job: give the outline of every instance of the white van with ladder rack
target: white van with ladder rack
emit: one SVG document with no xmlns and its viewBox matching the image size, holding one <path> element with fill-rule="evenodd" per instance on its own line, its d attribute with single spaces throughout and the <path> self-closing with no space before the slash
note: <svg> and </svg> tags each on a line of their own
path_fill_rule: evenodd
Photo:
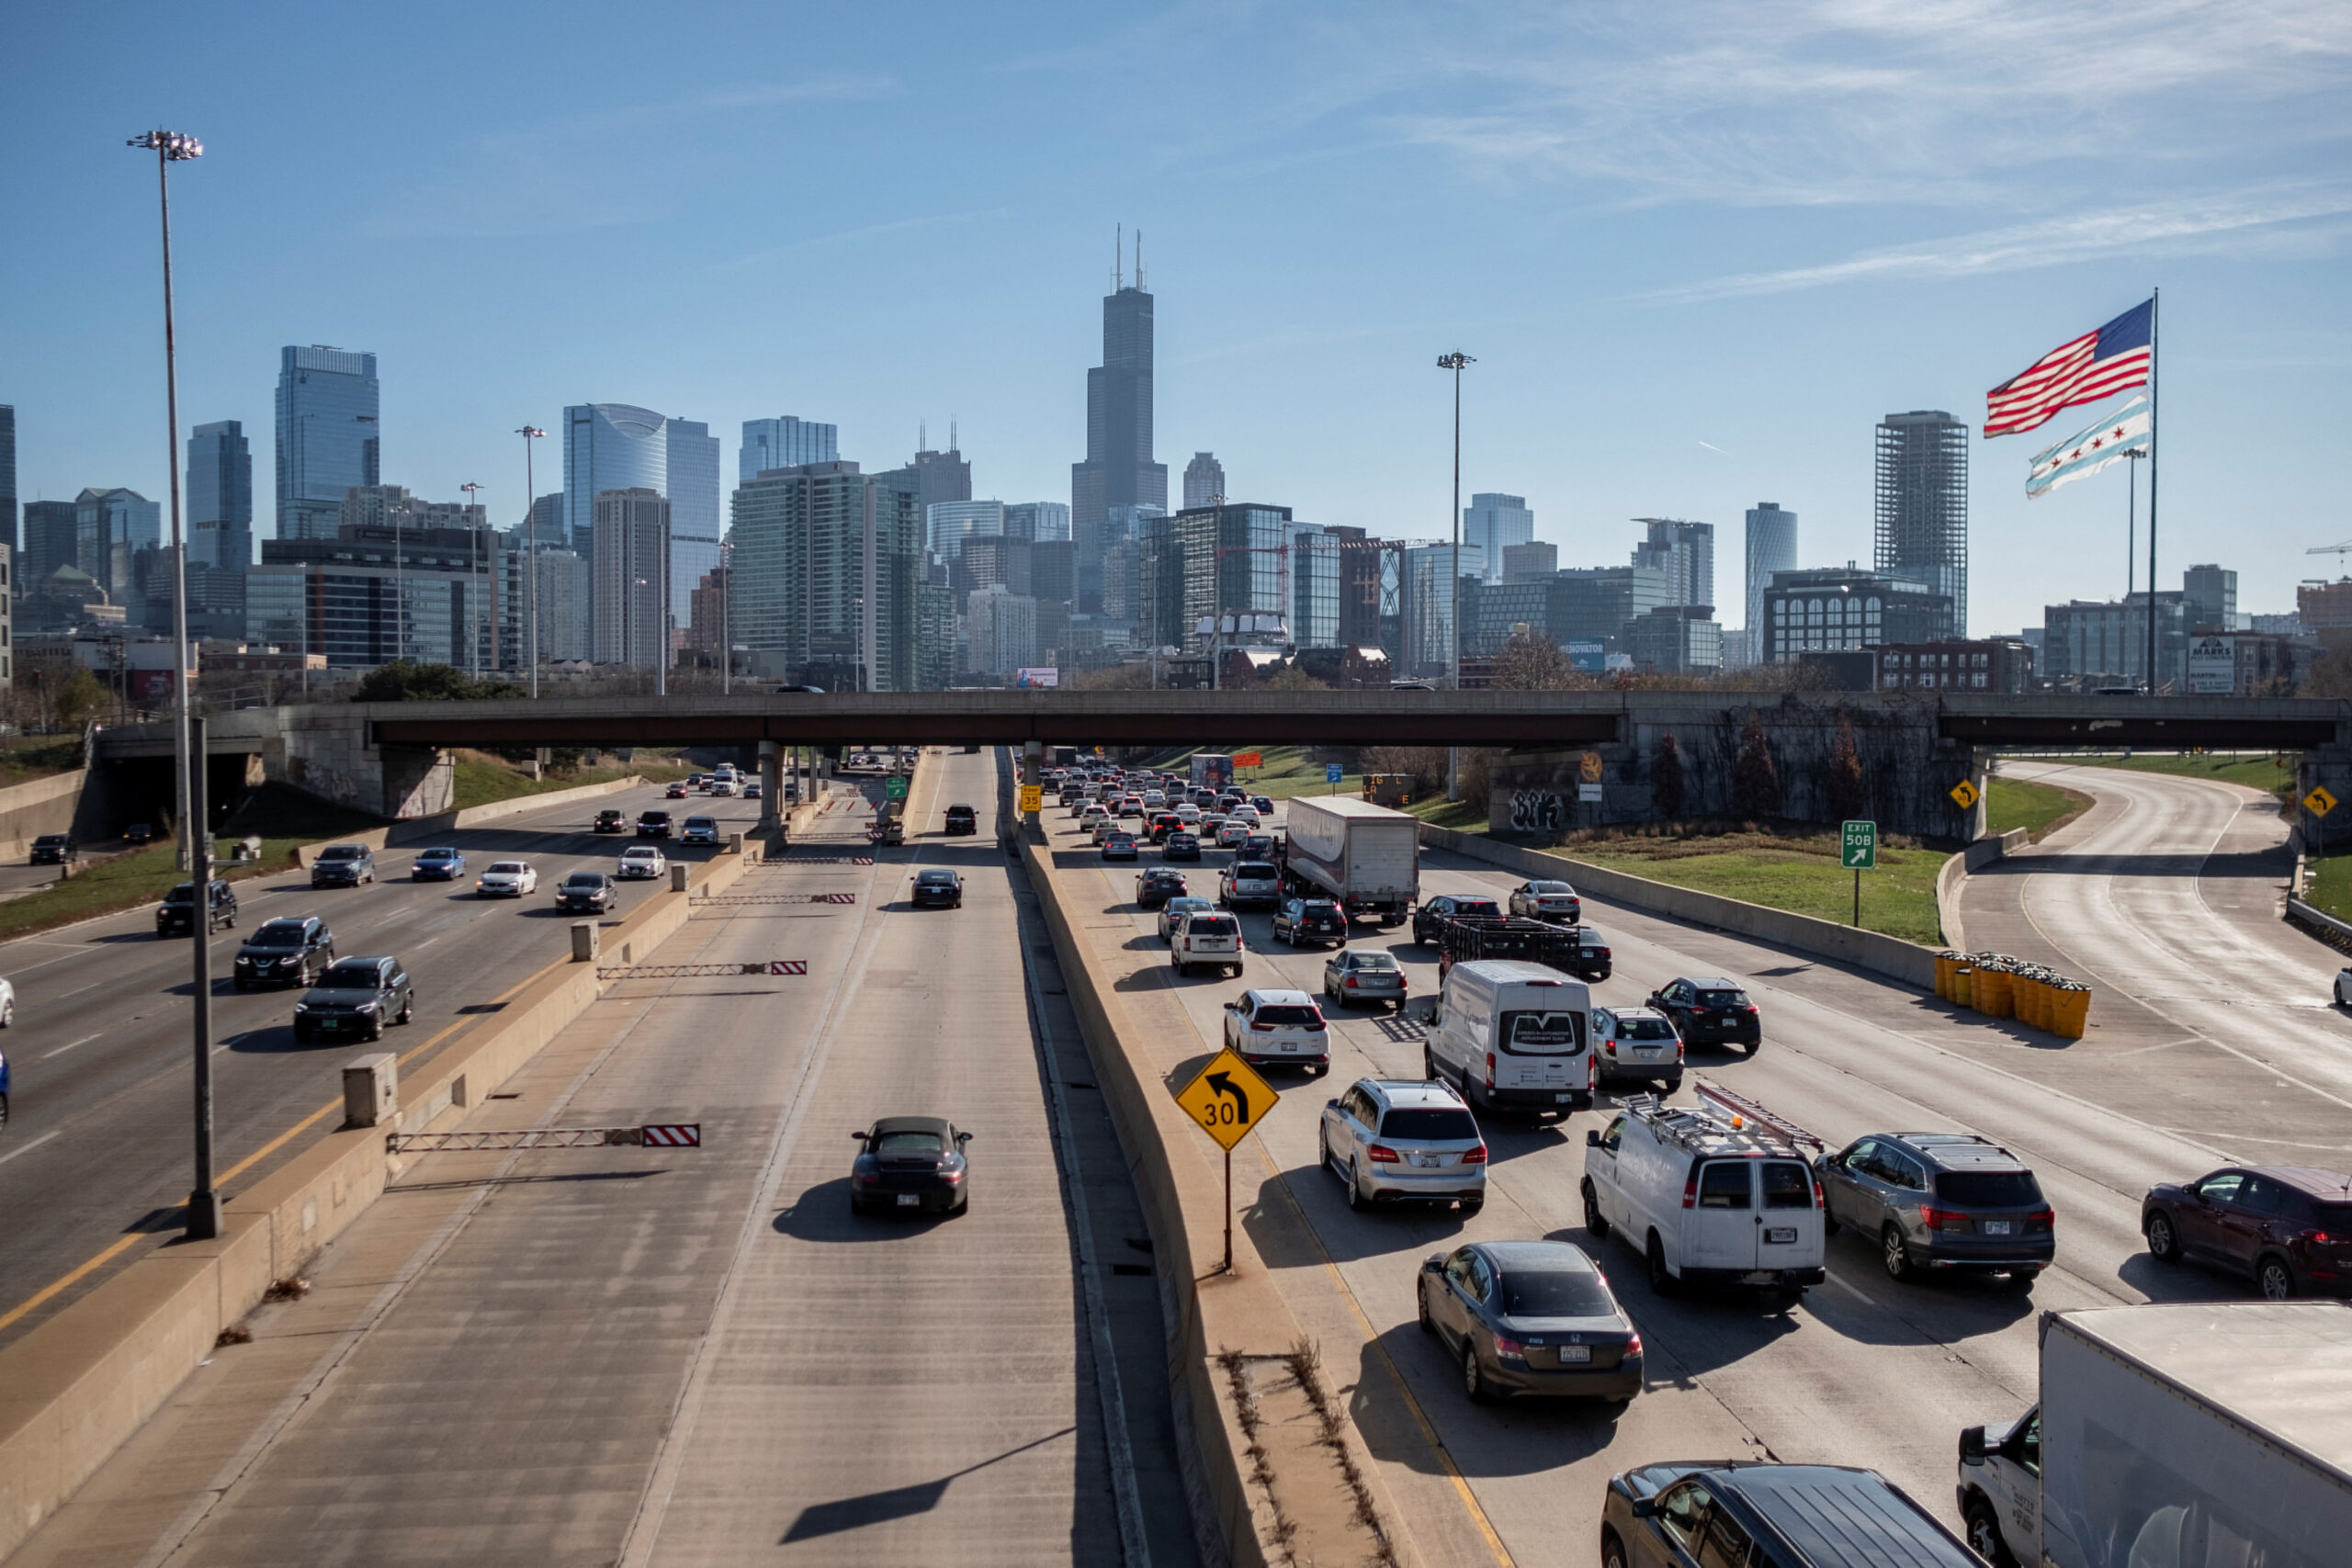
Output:
<svg viewBox="0 0 2352 1568">
<path fill-rule="evenodd" d="M 1652 1094 L 1630 1097 L 1606 1128 L 1589 1131 L 1582 1194 L 1588 1228 L 1598 1240 L 1614 1232 L 1645 1258 L 1650 1286 L 1662 1296 L 1698 1283 L 1762 1286 L 1795 1294 L 1826 1280 L 1824 1208 L 1810 1160 L 1825 1147 L 1819 1138 L 1747 1099 L 1702 1080 L 1697 1086 L 1700 1106 L 1669 1106 Z"/>
</svg>

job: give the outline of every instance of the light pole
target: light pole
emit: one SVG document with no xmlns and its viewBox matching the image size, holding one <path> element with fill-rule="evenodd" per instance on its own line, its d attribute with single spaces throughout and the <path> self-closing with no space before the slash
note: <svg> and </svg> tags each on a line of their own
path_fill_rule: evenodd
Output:
<svg viewBox="0 0 2352 1568">
<path fill-rule="evenodd" d="M 158 129 L 128 140 L 127 145 L 157 152 L 163 266 L 167 414 L 167 466 L 170 486 L 174 595 L 175 738 L 182 861 L 191 874 L 196 898 L 192 937 L 194 1170 L 185 1233 L 191 1239 L 212 1239 L 220 1234 L 220 1201 L 214 1178 L 210 1032 L 210 859 L 203 822 L 191 820 L 191 811 L 203 812 L 203 756 L 191 739 L 186 578 L 176 403 L 176 379 L 168 198 L 168 164 L 201 157 L 203 145 L 192 136 Z"/>
<path fill-rule="evenodd" d="M 529 695 L 535 699 L 538 694 L 538 619 L 536 603 L 537 556 L 536 534 L 536 498 L 533 465 L 534 441 L 546 435 L 544 429 L 526 425 L 514 432 L 525 438 L 526 460 L 526 574 L 527 636 L 526 661 L 529 669 Z"/>
<path fill-rule="evenodd" d="M 1461 669 L 1460 591 L 1461 514 L 1460 497 L 1461 417 L 1461 372 L 1476 359 L 1458 350 L 1438 356 L 1437 367 L 1453 372 L 1454 391 L 1452 532 L 1450 641 L 1450 689 L 1459 691 Z M 1448 800 L 1459 800 L 1459 747 L 1449 747 Z"/>
<path fill-rule="evenodd" d="M 482 487 L 479 483 L 469 481 L 458 487 L 468 497 L 469 524 L 472 525 L 469 546 L 469 574 L 468 638 L 471 656 L 471 670 L 473 680 L 481 680 L 481 625 L 478 580 L 481 549 L 481 527 L 486 525 L 486 514 L 477 524 L 471 515 L 477 504 L 475 496 Z"/>
<path fill-rule="evenodd" d="M 722 695 L 731 695 L 731 671 L 733 646 L 731 642 L 730 611 L 731 591 L 731 541 L 722 541 L 721 545 L 718 582 L 721 617 Z"/>
</svg>

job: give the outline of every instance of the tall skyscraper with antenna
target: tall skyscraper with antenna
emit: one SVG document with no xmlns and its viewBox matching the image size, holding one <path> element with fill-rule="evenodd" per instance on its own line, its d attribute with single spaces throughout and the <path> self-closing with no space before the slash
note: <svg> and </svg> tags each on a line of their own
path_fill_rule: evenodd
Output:
<svg viewBox="0 0 2352 1568">
<path fill-rule="evenodd" d="M 1081 613 L 1101 614 L 1102 594 L 1103 526 L 1114 509 L 1148 505 L 1166 509 L 1169 470 L 1153 460 L 1154 298 L 1145 290 L 1138 234 L 1134 284 L 1126 282 L 1123 235 L 1114 265 L 1114 291 L 1103 299 L 1102 364 L 1088 371 L 1087 458 L 1072 466 L 1071 520 L 1077 566 L 1079 607 Z"/>
</svg>

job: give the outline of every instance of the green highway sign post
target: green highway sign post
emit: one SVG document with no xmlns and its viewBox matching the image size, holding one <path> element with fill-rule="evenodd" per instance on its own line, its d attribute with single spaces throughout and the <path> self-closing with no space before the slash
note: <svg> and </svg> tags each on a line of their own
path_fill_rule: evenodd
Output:
<svg viewBox="0 0 2352 1568">
<path fill-rule="evenodd" d="M 884 788 L 885 798 L 890 800 L 902 800 L 907 797 L 909 780 L 903 775 L 891 775 L 885 780 Z"/>
<path fill-rule="evenodd" d="M 1861 871 L 1876 868 L 1878 829 L 1874 820 L 1849 819 L 1841 824 L 1841 866 L 1854 872 L 1853 925 L 1859 929 L 1861 875 Z"/>
</svg>

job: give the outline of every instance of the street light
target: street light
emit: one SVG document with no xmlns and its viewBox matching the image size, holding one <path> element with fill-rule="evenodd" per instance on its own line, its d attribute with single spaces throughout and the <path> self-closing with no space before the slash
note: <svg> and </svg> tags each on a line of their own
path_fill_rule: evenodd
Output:
<svg viewBox="0 0 2352 1568">
<path fill-rule="evenodd" d="M 722 695 L 731 695 L 731 673 L 733 648 L 729 620 L 729 602 L 731 598 L 731 541 L 721 540 L 718 582 L 721 623 L 720 635 L 722 657 Z"/>
<path fill-rule="evenodd" d="M 185 551 L 184 547 L 168 194 L 168 164 L 202 156 L 202 144 L 193 136 L 159 129 L 128 139 L 126 145 L 157 152 L 162 246 L 167 414 L 167 469 L 170 480 L 175 713 L 175 739 L 182 862 L 190 872 L 196 897 L 196 918 L 192 931 L 194 1171 L 185 1231 L 189 1239 L 212 1239 L 220 1232 L 220 1202 L 213 1170 L 209 928 L 210 859 L 205 829 L 204 759 L 200 744 L 192 744 Z"/>
<path fill-rule="evenodd" d="M 1461 423 L 1461 372 L 1476 360 L 1458 349 L 1437 358 L 1438 368 L 1453 371 L 1454 386 L 1453 457 L 1452 516 L 1453 531 L 1452 569 L 1452 608 L 1450 617 L 1450 687 L 1459 692 L 1461 672 L 1460 583 L 1461 522 L 1460 488 Z M 1459 800 L 1459 747 L 1449 747 L 1448 800 Z"/>
<path fill-rule="evenodd" d="M 527 634 L 527 662 L 529 669 L 529 695 L 535 699 L 538 694 L 538 619 L 536 603 L 536 586 L 537 572 L 536 525 L 537 510 L 533 465 L 534 441 L 546 435 L 544 429 L 526 425 L 514 432 L 525 438 L 526 459 L 526 571 Z"/>
<path fill-rule="evenodd" d="M 471 526 L 469 566 L 469 597 L 468 632 L 473 677 L 478 682 L 481 673 L 479 589 L 476 582 L 481 552 L 481 525 L 486 525 L 486 514 L 477 525 L 470 515 L 476 504 L 475 495 L 483 486 L 469 481 L 458 487 L 468 495 L 469 522 Z"/>
</svg>

